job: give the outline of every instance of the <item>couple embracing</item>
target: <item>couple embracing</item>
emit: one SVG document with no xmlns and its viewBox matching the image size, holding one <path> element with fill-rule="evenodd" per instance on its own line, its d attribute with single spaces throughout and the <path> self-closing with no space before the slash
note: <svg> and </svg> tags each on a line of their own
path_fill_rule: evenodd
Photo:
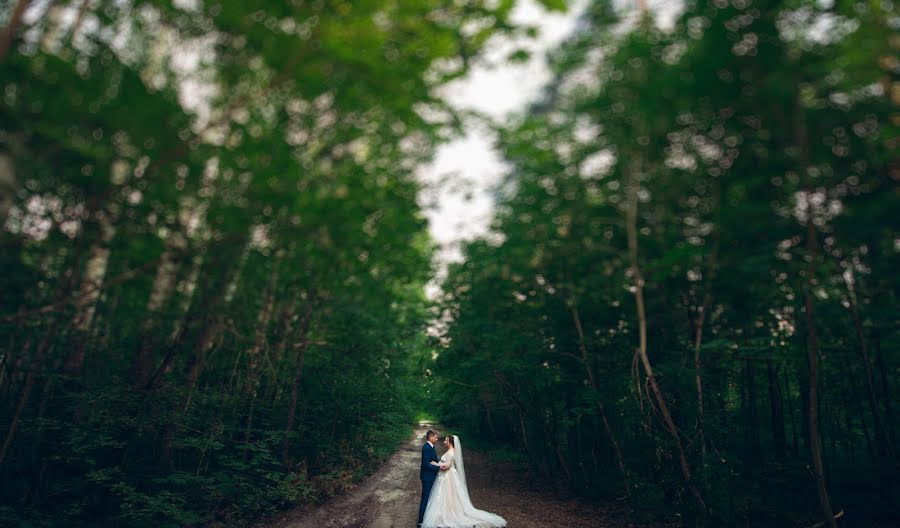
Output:
<svg viewBox="0 0 900 528">
<path fill-rule="evenodd" d="M 438 437 L 436 432 L 429 430 L 426 434 L 425 442 L 422 449 L 422 458 L 420 472 L 423 488 L 417 525 L 423 528 L 501 528 L 508 526 L 506 521 L 501 517 L 492 513 L 477 509 L 472 505 L 467 488 L 461 443 L 458 436 L 445 436 L 444 445 L 447 449 L 443 456 L 438 457 L 435 448 Z"/>
</svg>

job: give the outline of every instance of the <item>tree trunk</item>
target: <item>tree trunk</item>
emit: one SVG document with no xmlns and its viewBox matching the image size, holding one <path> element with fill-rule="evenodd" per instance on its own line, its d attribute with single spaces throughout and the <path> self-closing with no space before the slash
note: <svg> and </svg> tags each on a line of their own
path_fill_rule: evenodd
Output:
<svg viewBox="0 0 900 528">
<path fill-rule="evenodd" d="M 624 459 L 619 444 L 613 431 L 609 423 L 600 395 L 598 386 L 588 358 L 586 343 L 582 325 L 577 307 L 573 303 L 570 307 L 570 311 L 576 330 L 578 338 L 578 344 L 581 356 L 581 361 L 585 370 L 586 375 L 594 392 L 594 399 L 605 433 L 613 448 L 619 470 L 626 488 L 626 493 L 630 493 L 630 488 Z"/>
<path fill-rule="evenodd" d="M 647 324 L 643 290 L 644 283 L 638 260 L 637 220 L 638 198 L 638 191 L 637 170 L 633 168 L 630 172 L 626 189 L 627 197 L 626 225 L 628 248 L 628 254 L 633 283 L 633 292 L 636 304 L 636 313 L 638 321 L 639 341 L 637 353 L 655 400 L 664 422 L 665 426 L 675 445 L 676 455 L 683 478 L 688 489 L 697 505 L 702 512 L 707 513 L 708 509 L 701 493 L 693 481 L 690 469 L 679 433 L 669 410 L 665 397 L 656 379 L 647 351 Z"/>
<path fill-rule="evenodd" d="M 259 366 L 261 361 L 260 357 L 267 339 L 269 324 L 274 307 L 275 290 L 278 276 L 277 261 L 271 263 L 272 267 L 264 301 L 258 315 L 253 344 L 248 355 L 248 370 L 245 388 L 250 397 L 250 403 L 244 438 L 245 444 L 249 444 L 252 436 L 253 416 L 259 385 Z M 249 458 L 250 451 L 245 452 L 245 461 Z"/>
<path fill-rule="evenodd" d="M 881 419 L 881 414 L 875 387 L 872 365 L 867 342 L 864 335 L 855 292 L 852 276 L 850 281 L 844 280 L 848 290 L 848 295 L 858 348 L 865 372 L 868 404 L 872 415 L 875 432 L 878 455 L 887 456 L 893 452 L 892 446 Z"/>
<path fill-rule="evenodd" d="M 261 360 L 260 356 L 267 340 L 267 334 L 274 307 L 275 289 L 278 276 L 277 267 L 277 263 L 273 262 L 265 297 L 257 319 L 257 323 L 254 334 L 254 340 L 248 355 L 248 369 L 247 388 L 249 392 L 255 394 L 258 389 L 258 376 Z"/>
<path fill-rule="evenodd" d="M 784 460 L 786 456 L 786 439 L 784 419 L 783 403 L 779 385 L 777 369 L 770 358 L 767 362 L 767 368 L 770 410 L 771 426 L 773 434 L 773 445 L 775 456 L 778 460 Z"/>
<path fill-rule="evenodd" d="M 198 282 L 204 259 L 202 255 L 197 255 L 192 259 L 191 270 L 186 278 L 180 282 L 178 289 L 182 294 L 176 312 L 178 314 L 169 337 L 169 341 L 176 341 L 183 330 L 186 320 L 186 315 L 189 314 Z"/>
<path fill-rule="evenodd" d="M 702 454 L 705 460 L 706 452 L 706 443 L 704 427 L 704 409 L 703 394 L 702 371 L 702 361 L 701 350 L 703 331 L 706 316 L 711 300 L 711 295 L 707 292 L 704 296 L 703 303 L 700 308 L 695 325 L 694 346 L 694 371 L 698 418 L 697 419 L 697 425 L 701 447 Z"/>
<path fill-rule="evenodd" d="M 761 443 L 759 435 L 757 404 L 757 397 L 755 371 L 752 362 L 748 360 L 745 363 L 745 369 L 746 397 L 743 403 L 744 407 L 746 422 L 746 444 L 749 449 L 748 466 L 752 468 L 759 468 L 762 461 L 761 450 Z"/>
<path fill-rule="evenodd" d="M 802 427 L 797 424 L 795 409 L 791 395 L 791 388 L 789 378 L 787 372 L 788 368 L 783 370 L 784 396 L 787 402 L 787 407 L 789 415 L 792 433 L 792 453 L 795 457 L 799 455 L 799 445 Z"/>
<path fill-rule="evenodd" d="M 31 346 L 31 339 L 24 331 L 24 319 L 19 319 L 14 331 L 10 333 L 5 352 L 2 353 L 2 361 L 0 361 L 0 402 L 5 402 L 14 384 L 15 378 L 20 376 L 21 367 L 26 358 Z M 15 338 L 18 336 L 23 336 L 21 347 L 18 346 Z M 20 347 L 19 352 L 14 355 L 13 351 Z M 21 307 L 19 313 L 24 312 Z"/>
<path fill-rule="evenodd" d="M 289 300 L 283 304 L 277 319 L 276 332 L 280 339 L 268 352 L 268 364 L 270 368 L 273 382 L 267 385 L 267 390 L 263 393 L 263 398 L 275 402 L 279 401 L 283 391 L 283 384 L 274 365 L 283 364 L 289 345 L 293 344 L 296 322 L 297 300 Z"/>
<path fill-rule="evenodd" d="M 500 438 L 497 431 L 490 408 L 490 405 L 486 402 L 482 401 L 482 407 L 484 411 L 485 415 L 485 421 L 488 427 L 488 430 L 491 436 L 489 437 L 493 440 L 496 440 Z"/>
<path fill-rule="evenodd" d="M 188 361 L 187 368 L 187 384 L 188 392 L 181 412 L 186 413 L 189 409 L 194 391 L 205 363 L 206 357 L 208 352 L 212 346 L 213 340 L 216 335 L 221 332 L 222 323 L 220 318 L 216 316 L 207 316 L 211 318 L 205 323 L 202 331 L 193 348 L 193 352 Z"/>
<path fill-rule="evenodd" d="M 697 401 L 697 426 L 701 448 L 702 460 L 705 465 L 707 449 L 705 434 L 702 373 L 703 369 L 702 356 L 702 344 L 704 327 L 712 302 L 712 290 L 717 271 L 720 242 L 720 218 L 721 182 L 719 178 L 714 178 L 714 199 L 713 206 L 715 210 L 716 224 L 711 235 L 712 241 L 712 247 L 707 260 L 707 269 L 704 279 L 705 284 L 703 299 L 695 322 L 694 349 L 694 357 L 695 385 Z"/>
<path fill-rule="evenodd" d="M 837 526 L 831 506 L 824 473 L 824 466 L 819 435 L 818 395 L 819 373 L 818 369 L 819 353 L 818 335 L 815 320 L 813 290 L 815 283 L 817 252 L 817 232 L 814 222 L 815 210 L 811 200 L 811 186 L 807 186 L 806 247 L 806 272 L 804 294 L 804 300 L 806 315 L 807 349 L 809 376 L 808 399 L 808 438 L 816 486 L 826 526 L 833 528 Z M 800 173 L 805 175 L 808 164 L 806 152 L 808 138 L 803 110 L 799 102 L 796 110 L 796 137 L 801 156 Z"/>
<path fill-rule="evenodd" d="M 82 25 L 88 10 L 89 5 L 92 0 L 83 0 L 78 10 L 77 15 L 70 32 L 69 37 L 69 42 L 71 46 L 73 43 Z"/>
<path fill-rule="evenodd" d="M 147 314 L 142 325 L 140 346 L 132 364 L 132 379 L 134 386 L 141 387 L 147 384 L 147 378 L 153 362 L 153 351 L 157 342 L 153 335 L 158 325 L 159 313 L 165 306 L 169 300 L 174 289 L 176 274 L 178 269 L 179 253 L 186 247 L 187 241 L 181 233 L 174 232 L 166 239 L 166 246 L 161 257 L 160 262 L 146 307 Z"/>
<path fill-rule="evenodd" d="M 6 152 L 0 149 L 0 226 L 5 225 L 9 211 L 15 201 L 17 189 L 14 157 Z"/>
<path fill-rule="evenodd" d="M 4 61 L 10 50 L 11 46 L 22 20 L 22 18 L 31 0 L 19 0 L 14 9 L 7 25 L 0 34 L 0 64 Z"/>
<path fill-rule="evenodd" d="M 14 412 L 9 424 L 0 452 L 0 466 L 2 466 L 14 438 L 24 410 L 28 403 L 38 377 L 42 372 L 48 351 L 57 335 L 60 326 L 59 317 L 54 317 L 43 338 L 36 349 Z"/>
<path fill-rule="evenodd" d="M 296 338 L 297 340 L 294 346 L 295 354 L 294 375 L 291 386 L 291 394 L 288 409 L 285 429 L 285 433 L 282 444 L 282 462 L 287 466 L 289 452 L 291 444 L 291 434 L 293 433 L 300 388 L 302 381 L 305 357 L 309 342 L 309 332 L 313 311 L 313 301 L 310 297 L 307 301 L 307 306 L 300 323 Z"/>
<path fill-rule="evenodd" d="M 76 337 L 71 350 L 65 362 L 65 370 L 69 373 L 74 375 L 80 372 L 84 362 L 87 339 L 102 290 L 103 282 L 106 276 L 110 252 L 109 244 L 116 232 L 109 219 L 103 217 L 99 222 L 100 232 L 98 239 L 90 248 L 78 295 L 75 303 L 76 313 L 72 324 Z"/>
<path fill-rule="evenodd" d="M 194 291 L 201 275 L 202 258 L 195 258 L 192 271 L 185 283 L 186 293 L 179 310 L 187 313 L 174 328 L 169 345 L 169 352 L 161 365 L 148 383 L 148 388 L 153 388 L 169 367 L 169 363 L 178 349 L 182 336 L 190 330 L 188 323 L 193 319 L 202 320 L 202 326 L 190 357 L 187 363 L 187 392 L 181 409 L 184 416 L 188 411 L 208 354 L 217 336 L 221 333 L 224 323 L 219 311 L 228 295 L 239 279 L 241 266 L 228 258 L 232 248 L 237 245 L 243 248 L 242 253 L 246 254 L 247 239 L 249 232 L 245 236 L 234 240 L 225 240 L 215 248 L 221 250 L 220 261 L 210 257 L 209 263 L 212 268 L 213 283 L 208 285 L 203 294 L 194 299 Z M 160 467 L 166 473 L 173 468 L 172 447 L 175 439 L 176 425 L 171 422 L 164 426 L 160 439 Z M 213 248 L 209 248 L 206 255 L 209 255 Z M 221 261 L 220 268 L 214 267 Z M 227 267 L 222 271 L 221 266 Z"/>
<path fill-rule="evenodd" d="M 531 452 L 528 440 L 527 426 L 526 425 L 524 410 L 521 406 L 517 406 L 517 414 L 519 420 L 520 432 L 522 439 L 524 449 L 530 454 Z"/>
<path fill-rule="evenodd" d="M 554 438 L 553 445 L 553 449 L 556 455 L 557 460 L 566 477 L 566 482 L 570 485 L 574 483 L 571 470 L 568 463 L 559 447 L 559 445 Z"/>
<path fill-rule="evenodd" d="M 167 237 L 164 251 L 158 268 L 147 304 L 146 310 L 153 315 L 163 309 L 170 298 L 174 289 L 176 274 L 178 267 L 179 258 L 187 245 L 187 239 L 180 232 L 173 232 Z"/>
<path fill-rule="evenodd" d="M 856 465 L 855 443 L 853 437 L 853 428 L 849 416 L 850 412 L 841 412 L 843 420 L 842 424 L 843 428 L 844 443 L 850 454 L 849 461 L 851 465 Z M 867 426 L 863 418 L 861 422 L 861 426 L 865 433 L 865 436 L 868 438 Z M 852 393 L 849 397 L 853 397 Z"/>
<path fill-rule="evenodd" d="M 221 308 L 228 303 L 228 294 L 239 280 L 243 259 L 236 263 L 229 258 L 230 248 L 239 243 L 242 247 L 242 255 L 246 255 L 247 238 L 240 238 L 235 241 L 227 242 L 208 248 L 206 257 L 195 257 L 190 274 L 182 283 L 185 294 L 178 311 L 185 314 L 173 327 L 170 346 L 175 347 L 182 335 L 190 331 L 190 322 L 195 321 L 202 321 L 202 327 L 187 363 L 187 382 L 188 392 L 182 411 L 187 412 L 198 380 L 204 366 L 207 354 L 212 347 L 215 339 L 221 332 L 225 323 L 220 314 Z M 216 280 L 195 296 L 195 291 L 200 279 L 204 260 L 211 269 L 209 274 Z M 220 262 L 228 267 L 226 273 L 216 269 Z M 222 251 L 224 254 L 214 255 L 213 251 Z"/>
<path fill-rule="evenodd" d="M 510 399 L 516 407 L 519 423 L 522 445 L 533 461 L 535 456 L 528 440 L 528 435 L 525 417 L 527 415 L 526 408 L 519 398 L 514 394 L 514 387 L 498 372 L 494 370 L 494 376 L 500 385 L 506 388 Z"/>
<path fill-rule="evenodd" d="M 836 528 L 836 524 L 831 506 L 824 473 L 824 466 L 819 435 L 818 398 L 819 384 L 818 359 L 819 353 L 818 336 L 815 324 L 814 304 L 812 290 L 814 284 L 816 245 L 816 231 L 810 218 L 807 222 L 807 257 L 808 261 L 805 294 L 804 292 L 806 313 L 808 365 L 809 371 L 808 404 L 808 438 L 816 485 L 821 507 L 825 516 L 824 523 L 831 528 Z"/>
<path fill-rule="evenodd" d="M 888 370 L 885 364 L 880 339 L 875 335 L 875 346 L 882 392 L 882 401 L 884 402 L 886 411 L 885 418 L 885 424 L 891 444 L 896 445 L 896 441 L 895 430 L 896 426 L 893 418 L 895 415 L 893 409 L 890 386 L 888 382 L 887 375 Z"/>
<path fill-rule="evenodd" d="M 870 432 L 864 416 L 864 404 L 859 404 L 860 411 L 855 414 L 859 419 L 861 428 L 865 437 L 867 453 L 872 454 L 872 461 L 877 464 L 879 460 L 878 450 Z M 860 394 L 864 391 L 857 387 L 858 384 L 853 383 L 852 386 L 854 401 L 859 401 L 859 398 L 855 395 Z M 851 426 L 851 434 L 853 430 Z"/>
</svg>

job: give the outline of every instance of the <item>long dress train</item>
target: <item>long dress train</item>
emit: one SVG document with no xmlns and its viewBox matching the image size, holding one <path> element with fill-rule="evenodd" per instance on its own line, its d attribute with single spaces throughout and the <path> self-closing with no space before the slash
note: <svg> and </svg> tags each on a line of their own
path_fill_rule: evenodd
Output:
<svg viewBox="0 0 900 528">
<path fill-rule="evenodd" d="M 507 521 L 498 515 L 475 508 L 470 499 L 465 479 L 465 474 L 461 467 L 461 457 L 457 457 L 456 449 L 452 448 L 441 457 L 441 465 L 449 465 L 449 469 L 440 473 L 436 480 L 431 492 L 424 516 L 422 528 L 502 528 L 507 526 Z M 456 438 L 458 448 L 461 452 L 461 445 Z"/>
</svg>

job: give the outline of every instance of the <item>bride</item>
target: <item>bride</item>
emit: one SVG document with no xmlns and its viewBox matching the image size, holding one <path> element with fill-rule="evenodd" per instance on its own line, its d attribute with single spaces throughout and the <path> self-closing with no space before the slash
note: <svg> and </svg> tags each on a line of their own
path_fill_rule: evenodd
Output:
<svg viewBox="0 0 900 528">
<path fill-rule="evenodd" d="M 421 528 L 502 528 L 507 526 L 506 520 L 495 514 L 474 508 L 471 502 L 467 488 L 463 458 L 462 446 L 458 436 L 454 435 L 445 437 L 444 444 L 449 450 L 440 458 L 440 467 L 447 470 L 440 472 L 430 493 Z"/>
</svg>

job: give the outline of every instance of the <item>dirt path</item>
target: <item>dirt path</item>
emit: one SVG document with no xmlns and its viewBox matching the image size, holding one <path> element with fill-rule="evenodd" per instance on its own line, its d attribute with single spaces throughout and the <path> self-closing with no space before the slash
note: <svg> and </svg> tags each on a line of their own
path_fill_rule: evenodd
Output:
<svg viewBox="0 0 900 528">
<path fill-rule="evenodd" d="M 361 482 L 348 494 L 335 498 L 316 508 L 290 512 L 266 526 L 273 528 L 370 528 L 415 527 L 421 490 L 418 472 L 421 454 L 421 440 L 427 428 L 417 428 L 413 436 L 376 472 Z"/>
<path fill-rule="evenodd" d="M 375 473 L 360 483 L 348 494 L 334 499 L 318 507 L 289 512 L 263 526 L 271 528 L 414 528 L 416 520 L 421 491 L 421 484 L 418 477 L 422 438 L 427 427 L 416 428 L 414 435 Z M 621 528 L 642 526 L 628 521 L 628 513 L 621 507 L 584 504 L 577 500 L 558 499 L 527 472 L 508 465 L 494 464 L 484 455 L 472 450 L 465 450 L 468 485 L 472 501 L 476 507 L 502 515 L 508 522 L 509 528 L 541 528 L 552 527 L 579 528 Z"/>
</svg>

